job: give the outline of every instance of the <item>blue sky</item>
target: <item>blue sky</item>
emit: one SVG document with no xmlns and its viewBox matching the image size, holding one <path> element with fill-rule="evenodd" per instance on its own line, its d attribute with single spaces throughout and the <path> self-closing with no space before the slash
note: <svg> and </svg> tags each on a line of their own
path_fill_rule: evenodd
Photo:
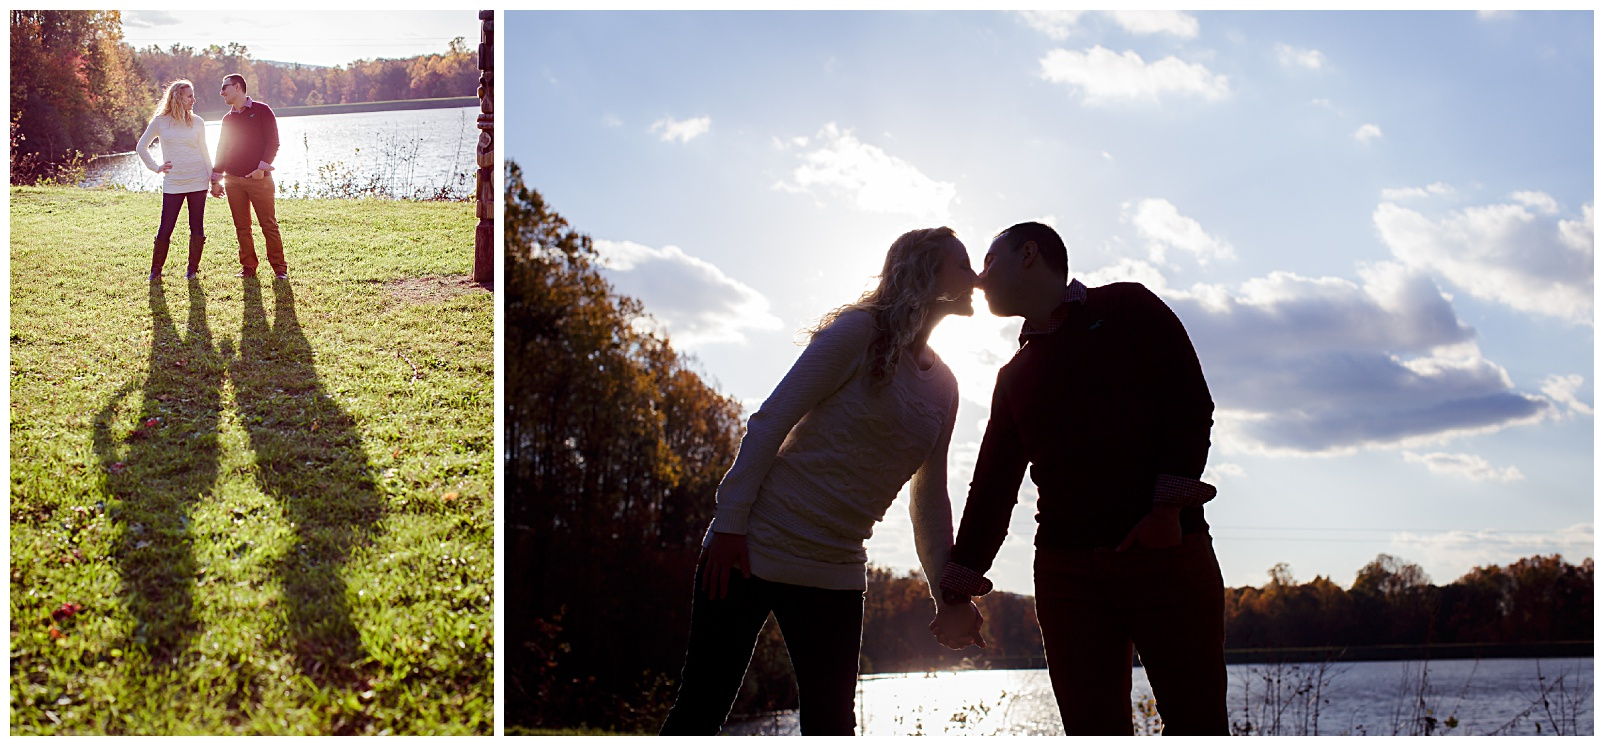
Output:
<svg viewBox="0 0 1604 746">
<path fill-rule="evenodd" d="M 891 240 L 912 227 L 953 226 L 977 263 L 996 231 L 1026 219 L 1054 224 L 1070 248 L 1072 274 L 1091 285 L 1136 279 L 1161 295 L 1188 327 L 1218 406 L 1207 478 L 1221 489 L 1208 511 L 1227 584 L 1262 584 L 1271 565 L 1287 561 L 1300 581 L 1324 574 L 1343 585 L 1380 552 L 1418 563 L 1440 584 L 1476 566 L 1558 551 L 1574 562 L 1593 555 L 1594 354 L 1593 259 L 1593 21 L 1591 13 L 1037 12 L 531 12 L 506 13 L 506 153 L 559 212 L 598 241 L 617 290 L 639 297 L 658 323 L 722 388 L 756 408 L 800 352 L 798 330 L 870 286 Z M 931 343 L 958 375 L 963 401 L 950 455 L 952 501 L 961 510 L 997 367 L 1012 353 L 1019 320 L 992 318 L 978 300 L 975 318 L 946 320 Z M 1035 493 L 1028 479 L 993 577 L 1003 589 L 1029 593 Z M 901 569 L 917 566 L 904 504 L 898 502 L 869 542 L 871 561 Z"/>
</svg>

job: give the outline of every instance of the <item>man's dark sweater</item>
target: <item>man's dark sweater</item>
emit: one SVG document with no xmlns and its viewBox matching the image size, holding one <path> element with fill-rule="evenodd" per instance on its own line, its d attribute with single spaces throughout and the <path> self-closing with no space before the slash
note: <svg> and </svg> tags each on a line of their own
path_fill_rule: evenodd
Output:
<svg viewBox="0 0 1604 746">
<path fill-rule="evenodd" d="M 1155 485 L 1161 475 L 1197 480 L 1205 467 L 1214 407 L 1197 356 L 1180 321 L 1158 297 L 1138 283 L 1116 283 L 1087 290 L 1085 303 L 1066 302 L 1067 314 L 1055 332 L 1032 336 L 999 373 L 987 426 L 951 561 L 982 575 L 989 569 L 1004 539 L 1026 465 L 1039 492 L 1037 548 L 1076 549 L 1117 546 L 1154 505 Z M 1180 513 L 1183 534 L 1207 530 L 1202 507 L 1186 507 Z"/>
<path fill-rule="evenodd" d="M 231 110 L 222 120 L 217 157 L 213 171 L 243 178 L 259 168 L 262 163 L 271 164 L 279 148 L 279 138 L 275 116 L 267 104 L 247 99 L 247 105 L 236 111 Z"/>
</svg>

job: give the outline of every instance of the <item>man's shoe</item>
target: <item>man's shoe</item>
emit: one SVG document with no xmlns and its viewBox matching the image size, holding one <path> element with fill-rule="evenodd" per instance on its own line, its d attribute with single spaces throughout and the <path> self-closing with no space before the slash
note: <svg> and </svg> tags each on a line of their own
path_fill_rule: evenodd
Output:
<svg viewBox="0 0 1604 746">
<path fill-rule="evenodd" d="M 275 278 L 281 280 L 287 280 L 288 278 L 287 272 L 276 273 Z"/>
<path fill-rule="evenodd" d="M 149 282 L 153 284 L 160 283 L 162 279 L 161 273 L 157 272 L 152 272 L 149 276 Z"/>
<path fill-rule="evenodd" d="M 255 277 L 256 275 L 255 271 L 242 269 L 234 275 L 235 277 L 246 278 Z"/>
<path fill-rule="evenodd" d="M 184 277 L 188 280 L 198 280 L 198 271 L 193 271 L 187 273 Z"/>
</svg>

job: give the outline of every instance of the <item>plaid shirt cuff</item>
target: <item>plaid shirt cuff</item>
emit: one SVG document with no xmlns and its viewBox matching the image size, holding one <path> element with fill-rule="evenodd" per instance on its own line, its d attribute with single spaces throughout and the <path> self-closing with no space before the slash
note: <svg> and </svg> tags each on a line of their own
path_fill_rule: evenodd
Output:
<svg viewBox="0 0 1604 746">
<path fill-rule="evenodd" d="M 1184 508 L 1201 506 L 1215 497 L 1217 490 L 1214 486 L 1200 480 L 1162 474 L 1157 477 L 1153 501 L 1155 505 L 1180 507 Z"/>
<path fill-rule="evenodd" d="M 979 573 L 953 562 L 949 561 L 943 570 L 940 585 L 943 590 L 949 590 L 970 596 L 981 596 L 990 592 L 993 588 L 993 583 Z"/>
</svg>

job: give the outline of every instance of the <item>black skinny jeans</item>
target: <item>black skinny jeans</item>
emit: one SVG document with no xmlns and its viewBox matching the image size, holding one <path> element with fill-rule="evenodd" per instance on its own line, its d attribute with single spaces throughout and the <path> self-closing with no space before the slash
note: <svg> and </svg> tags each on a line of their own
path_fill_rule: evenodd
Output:
<svg viewBox="0 0 1604 746">
<path fill-rule="evenodd" d="M 732 572 L 726 598 L 710 601 L 701 585 L 703 566 L 696 575 L 691 632 L 677 700 L 662 727 L 661 735 L 714 735 L 722 728 L 739 690 L 761 629 L 771 611 L 779 623 L 795 673 L 800 699 L 800 724 L 802 735 L 854 735 L 856 726 L 854 712 L 863 611 L 864 591 L 823 589 L 768 581 L 758 577 L 742 578 L 739 571 Z"/>
<path fill-rule="evenodd" d="M 157 242 L 168 242 L 174 231 L 181 206 L 187 201 L 189 230 L 191 237 L 204 237 L 204 210 L 207 191 L 201 190 L 187 193 L 163 193 L 162 198 L 162 209 L 160 225 L 156 237 Z"/>
</svg>

